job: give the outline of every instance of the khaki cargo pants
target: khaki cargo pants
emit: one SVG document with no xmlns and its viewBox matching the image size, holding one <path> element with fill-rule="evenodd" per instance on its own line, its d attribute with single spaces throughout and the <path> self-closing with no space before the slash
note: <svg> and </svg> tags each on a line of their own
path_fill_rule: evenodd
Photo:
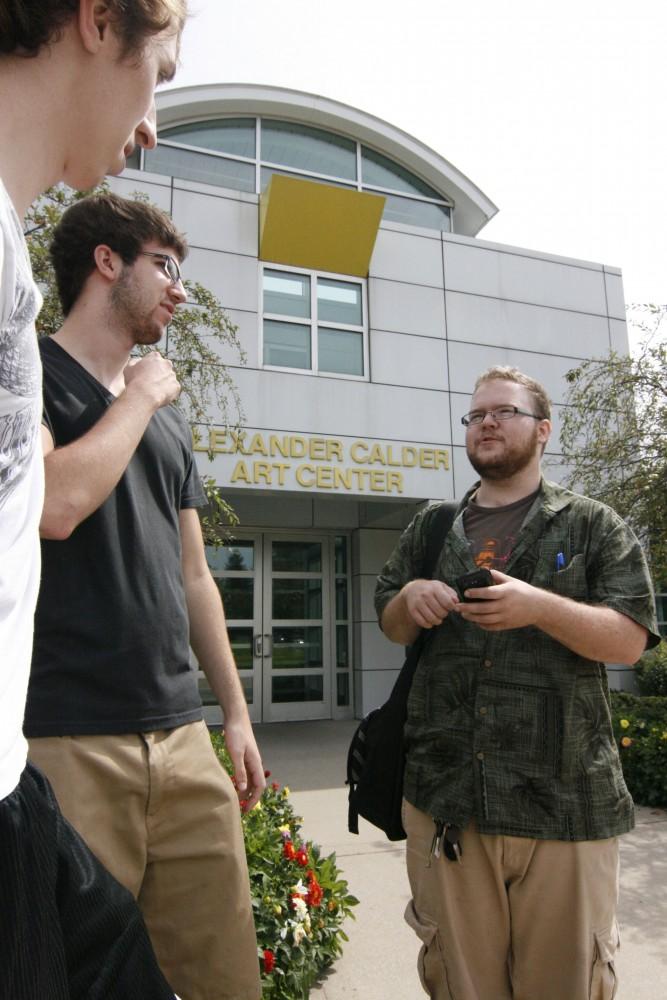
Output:
<svg viewBox="0 0 667 1000">
<path fill-rule="evenodd" d="M 406 909 L 406 919 L 422 942 L 418 968 L 423 987 L 432 1000 L 612 1000 L 616 992 L 614 957 L 619 942 L 616 915 L 618 892 L 618 839 L 583 842 L 540 841 L 528 838 L 482 835 L 472 825 L 462 836 L 463 865 L 442 856 L 429 859 L 435 826 L 430 817 L 403 801 L 403 822 L 407 835 L 407 867 L 413 898 Z"/>
<path fill-rule="evenodd" d="M 238 798 L 230 780 L 215 757 L 204 722 L 195 722 L 170 730 L 124 735 L 47 737 L 29 740 L 29 756 L 48 776 L 64 814 L 114 876 L 138 899 L 161 970 L 177 994 L 187 1000 L 258 1000 L 261 994 L 257 951 Z"/>
</svg>

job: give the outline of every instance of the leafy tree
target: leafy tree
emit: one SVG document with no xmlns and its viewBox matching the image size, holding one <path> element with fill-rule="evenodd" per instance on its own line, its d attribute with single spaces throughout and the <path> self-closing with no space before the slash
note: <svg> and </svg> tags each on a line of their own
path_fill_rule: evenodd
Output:
<svg viewBox="0 0 667 1000">
<path fill-rule="evenodd" d="M 632 526 L 645 545 L 656 583 L 667 582 L 667 340 L 667 306 L 639 305 L 629 307 L 629 320 L 642 339 L 633 355 L 614 353 L 584 362 L 566 374 L 569 387 L 561 434 L 561 448 L 570 469 L 569 486 L 609 504 Z"/>
<path fill-rule="evenodd" d="M 176 310 L 161 349 L 162 353 L 172 361 L 183 390 L 177 404 L 191 424 L 195 438 L 202 439 L 201 429 L 210 425 L 210 415 L 216 403 L 224 425 L 238 426 L 244 417 L 237 388 L 227 368 L 221 361 L 218 351 L 222 345 L 236 350 L 241 362 L 245 362 L 245 354 L 238 339 L 238 331 L 215 296 L 200 283 L 186 279 L 187 302 Z M 77 192 L 60 185 L 51 189 L 32 206 L 26 218 L 26 236 L 34 275 L 43 295 L 44 303 L 37 321 L 38 336 L 45 336 L 56 332 L 62 324 L 63 318 L 49 252 L 53 232 L 65 210 L 71 205 L 90 194 L 108 192 L 108 185 L 103 183 L 91 192 Z M 209 506 L 201 517 L 207 544 L 218 544 L 225 525 L 238 523 L 238 519 L 211 477 L 204 477 L 204 486 Z M 145 195 L 135 192 L 134 200 L 149 201 Z M 145 353 L 152 348 L 139 346 L 136 353 Z"/>
</svg>

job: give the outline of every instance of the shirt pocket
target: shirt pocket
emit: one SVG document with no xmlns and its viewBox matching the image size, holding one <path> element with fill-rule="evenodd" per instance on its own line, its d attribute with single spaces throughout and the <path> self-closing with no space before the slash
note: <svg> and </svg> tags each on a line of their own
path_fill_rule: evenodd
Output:
<svg viewBox="0 0 667 1000">
<path fill-rule="evenodd" d="M 555 571 L 550 583 L 550 588 L 553 592 L 566 597 L 582 600 L 588 598 L 588 587 L 584 554 L 575 554 L 563 569 Z"/>
</svg>

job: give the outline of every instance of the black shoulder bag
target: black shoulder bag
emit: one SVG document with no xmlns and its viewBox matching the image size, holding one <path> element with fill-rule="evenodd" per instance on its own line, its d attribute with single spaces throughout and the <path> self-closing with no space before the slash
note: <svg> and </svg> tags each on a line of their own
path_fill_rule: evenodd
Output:
<svg viewBox="0 0 667 1000">
<path fill-rule="evenodd" d="M 349 786 L 348 831 L 358 834 L 358 819 L 359 815 L 384 832 L 390 841 L 404 840 L 406 836 L 401 820 L 405 752 L 403 731 L 407 713 L 407 703 L 412 681 L 428 630 L 422 630 L 408 650 L 406 659 L 387 701 L 364 717 L 355 731 L 348 750 L 346 782 Z M 434 514 L 428 529 L 424 562 L 422 568 L 423 579 L 431 579 L 447 534 L 453 522 L 458 506 L 454 501 L 441 504 Z"/>
</svg>

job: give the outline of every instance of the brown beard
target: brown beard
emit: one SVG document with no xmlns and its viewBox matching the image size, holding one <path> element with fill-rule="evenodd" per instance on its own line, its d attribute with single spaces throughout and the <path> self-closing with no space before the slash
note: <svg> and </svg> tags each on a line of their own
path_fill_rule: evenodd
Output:
<svg viewBox="0 0 667 1000">
<path fill-rule="evenodd" d="M 111 290 L 110 299 L 110 306 L 113 313 L 131 335 L 134 343 L 138 345 L 150 345 L 157 344 L 163 336 L 164 330 L 153 318 L 153 310 L 147 311 L 135 284 L 130 266 L 126 265 L 118 281 Z"/>
<path fill-rule="evenodd" d="M 529 440 L 523 443 L 509 446 L 505 440 L 505 449 L 503 453 L 493 457 L 481 458 L 472 454 L 470 448 L 466 448 L 468 459 L 475 470 L 482 478 L 492 481 L 502 481 L 510 479 L 529 465 L 534 458 L 539 446 L 536 425 Z"/>
</svg>

